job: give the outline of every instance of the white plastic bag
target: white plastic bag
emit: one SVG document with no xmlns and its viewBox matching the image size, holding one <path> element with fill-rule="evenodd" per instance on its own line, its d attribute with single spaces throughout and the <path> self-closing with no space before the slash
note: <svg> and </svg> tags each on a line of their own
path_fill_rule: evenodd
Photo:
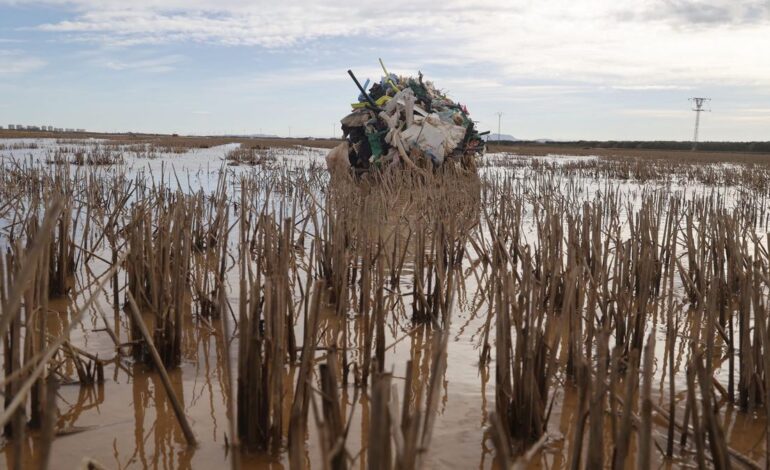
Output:
<svg viewBox="0 0 770 470">
<path fill-rule="evenodd" d="M 346 140 L 331 150 L 330 150 L 326 157 L 327 170 L 331 173 L 341 170 L 347 171 L 350 165 L 349 158 L 348 159 L 349 149 L 348 142 Z"/>
</svg>

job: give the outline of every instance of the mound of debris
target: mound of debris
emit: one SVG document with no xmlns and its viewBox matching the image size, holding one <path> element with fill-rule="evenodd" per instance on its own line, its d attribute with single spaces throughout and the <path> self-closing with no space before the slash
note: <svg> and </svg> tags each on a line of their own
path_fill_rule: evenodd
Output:
<svg viewBox="0 0 770 470">
<path fill-rule="evenodd" d="M 352 112 L 341 120 L 344 142 L 329 153 L 327 163 L 330 168 L 341 166 L 351 166 L 359 173 L 388 166 L 404 165 L 408 167 L 437 167 L 449 162 L 456 162 L 467 168 L 474 168 L 476 158 L 484 153 L 484 143 L 480 136 L 487 133 L 478 133 L 466 107 L 451 100 L 429 81 L 424 81 L 421 71 L 416 78 L 389 74 L 380 60 L 385 75 L 367 91 L 369 80 L 362 86 L 351 70 L 347 71 L 360 91 L 357 102 L 351 104 Z"/>
</svg>

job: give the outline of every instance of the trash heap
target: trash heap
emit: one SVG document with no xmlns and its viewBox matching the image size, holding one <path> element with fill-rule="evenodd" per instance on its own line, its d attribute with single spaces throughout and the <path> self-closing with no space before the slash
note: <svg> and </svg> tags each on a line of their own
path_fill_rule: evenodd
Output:
<svg viewBox="0 0 770 470">
<path fill-rule="evenodd" d="M 384 76 L 367 90 L 369 80 L 362 86 L 353 73 L 348 71 L 360 92 L 357 102 L 351 104 L 352 112 L 341 120 L 343 135 L 345 142 L 331 151 L 327 159 L 330 167 L 336 164 L 348 164 L 360 173 L 375 168 L 402 164 L 408 167 L 421 167 L 440 166 L 449 161 L 455 161 L 466 167 L 474 165 L 476 157 L 484 152 L 484 142 L 477 131 L 465 106 L 450 99 L 429 81 L 425 81 L 421 72 L 415 77 L 406 77 L 388 73 L 383 64 Z M 342 161 L 347 155 L 347 163 Z"/>
</svg>

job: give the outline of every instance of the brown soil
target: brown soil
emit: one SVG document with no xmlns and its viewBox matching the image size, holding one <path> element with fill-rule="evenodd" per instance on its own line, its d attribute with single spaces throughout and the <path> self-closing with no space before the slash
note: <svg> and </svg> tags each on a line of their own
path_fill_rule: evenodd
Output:
<svg viewBox="0 0 770 470">
<path fill-rule="evenodd" d="M 536 145 L 532 144 L 518 145 L 504 145 L 490 144 L 487 152 L 494 153 L 501 152 L 524 156 L 568 155 L 579 156 L 592 156 L 647 159 L 652 160 L 667 160 L 711 163 L 724 162 L 747 163 L 770 163 L 770 154 L 763 153 L 708 151 L 659 150 L 655 149 L 632 149 L 583 147 L 563 145 Z"/>
</svg>

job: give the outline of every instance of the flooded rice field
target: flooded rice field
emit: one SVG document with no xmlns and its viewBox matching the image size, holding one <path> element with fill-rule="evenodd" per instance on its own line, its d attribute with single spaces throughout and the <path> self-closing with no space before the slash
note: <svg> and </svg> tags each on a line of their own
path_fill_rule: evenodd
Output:
<svg viewBox="0 0 770 470">
<path fill-rule="evenodd" d="M 3 339 L 2 468 L 293 468 L 537 468 L 766 467 L 769 436 L 765 409 L 770 402 L 769 241 L 770 164 L 600 157 L 487 155 L 475 173 L 459 169 L 391 171 L 359 180 L 325 171 L 323 148 L 247 148 L 233 143 L 203 149 L 91 140 L 63 141 L 40 139 L 0 141 L 0 335 Z"/>
</svg>

